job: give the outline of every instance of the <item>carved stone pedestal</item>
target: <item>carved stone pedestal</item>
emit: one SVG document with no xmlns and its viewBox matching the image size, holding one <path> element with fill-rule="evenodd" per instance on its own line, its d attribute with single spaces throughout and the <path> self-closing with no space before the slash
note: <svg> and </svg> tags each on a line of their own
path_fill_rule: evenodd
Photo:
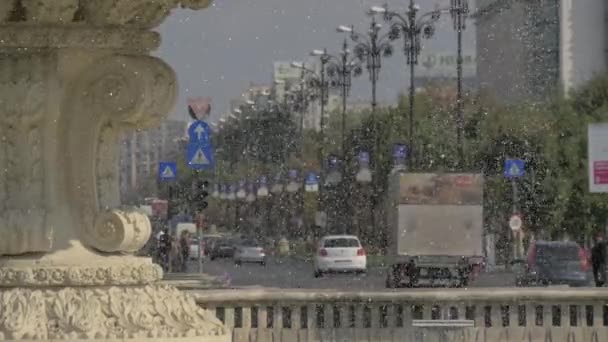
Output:
<svg viewBox="0 0 608 342">
<path fill-rule="evenodd" d="M 147 54 L 161 42 L 158 34 L 149 30 L 157 25 L 177 6 L 206 7 L 207 0 L 1 0 L 0 9 L 0 340 L 97 340 L 228 341 L 231 336 L 214 315 L 197 307 L 192 299 L 173 288 L 159 285 L 163 270 L 148 259 L 131 256 L 150 238 L 151 226 L 146 216 L 121 206 L 118 188 L 118 139 L 124 131 L 148 127 L 158 124 L 174 104 L 176 93 L 176 78 L 171 68 L 160 60 Z"/>
</svg>

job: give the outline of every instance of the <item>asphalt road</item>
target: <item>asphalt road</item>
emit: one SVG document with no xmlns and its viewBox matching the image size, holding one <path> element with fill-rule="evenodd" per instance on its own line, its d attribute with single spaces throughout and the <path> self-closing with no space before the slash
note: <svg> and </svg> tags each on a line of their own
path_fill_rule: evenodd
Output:
<svg viewBox="0 0 608 342">
<path fill-rule="evenodd" d="M 222 277 L 228 279 L 231 286 L 242 287 L 296 288 L 311 289 L 372 290 L 379 290 L 385 288 L 386 269 L 382 267 L 369 268 L 367 274 L 362 275 L 350 274 L 332 274 L 317 278 L 313 278 L 313 267 L 310 261 L 292 258 L 270 258 L 265 267 L 258 264 L 245 264 L 237 267 L 231 259 L 205 260 L 203 267 L 203 272 L 213 276 Z M 512 274 L 503 271 L 491 273 L 483 273 L 478 280 L 471 284 L 471 287 L 508 287 L 516 285 Z M 196 272 L 199 264 L 195 261 L 189 264 L 189 270 Z"/>
</svg>

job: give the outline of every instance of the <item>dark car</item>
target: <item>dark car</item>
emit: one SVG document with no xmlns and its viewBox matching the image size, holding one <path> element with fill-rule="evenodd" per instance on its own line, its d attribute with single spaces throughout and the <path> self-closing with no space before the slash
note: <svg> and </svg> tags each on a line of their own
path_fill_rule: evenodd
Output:
<svg viewBox="0 0 608 342">
<path fill-rule="evenodd" d="M 212 261 L 217 258 L 231 258 L 234 256 L 235 248 L 235 241 L 228 239 L 219 239 L 213 246 L 209 252 L 209 257 Z"/>
<path fill-rule="evenodd" d="M 575 242 L 537 241 L 532 242 L 528 250 L 526 267 L 518 277 L 517 284 L 521 286 L 531 286 L 566 285 L 576 287 L 590 285 L 590 280 L 588 270 L 589 264 L 586 254 L 582 248 Z"/>
</svg>

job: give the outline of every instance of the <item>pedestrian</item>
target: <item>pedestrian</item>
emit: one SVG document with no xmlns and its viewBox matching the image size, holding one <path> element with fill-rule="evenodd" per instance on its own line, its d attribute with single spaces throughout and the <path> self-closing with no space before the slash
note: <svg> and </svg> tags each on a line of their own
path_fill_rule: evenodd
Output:
<svg viewBox="0 0 608 342">
<path fill-rule="evenodd" d="M 596 287 L 603 287 L 606 281 L 606 243 L 603 235 L 599 235 L 595 244 L 592 248 L 591 253 L 591 258 L 594 278 Z"/>
<path fill-rule="evenodd" d="M 171 247 L 171 238 L 169 232 L 167 228 L 165 228 L 158 237 L 158 257 L 160 261 L 161 265 L 166 272 L 170 271 L 169 270 L 169 255 Z"/>
<path fill-rule="evenodd" d="M 190 244 L 190 232 L 189 232 L 185 230 L 181 233 L 180 241 L 181 263 L 181 271 L 186 273 L 187 269 L 187 262 L 189 258 Z"/>
<path fill-rule="evenodd" d="M 180 256 L 181 255 L 180 251 L 180 247 L 176 235 L 172 235 L 170 238 L 171 244 L 169 253 L 170 257 L 170 264 L 171 266 L 170 271 L 179 271 L 181 267 Z"/>
</svg>

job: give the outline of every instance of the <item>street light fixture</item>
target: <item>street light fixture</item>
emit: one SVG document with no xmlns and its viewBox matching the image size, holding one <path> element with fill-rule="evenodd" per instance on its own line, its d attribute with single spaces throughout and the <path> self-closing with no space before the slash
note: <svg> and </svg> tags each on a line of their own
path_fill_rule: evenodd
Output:
<svg viewBox="0 0 608 342">
<path fill-rule="evenodd" d="M 434 25 L 439 19 L 442 11 L 438 9 L 423 14 L 419 14 L 420 7 L 414 3 L 414 0 L 410 0 L 408 8 L 404 16 L 394 11 L 389 10 L 387 6 L 382 7 L 372 6 L 372 12 L 382 14 L 385 20 L 391 23 L 390 32 L 388 36 L 390 40 L 395 40 L 402 37 L 404 41 L 404 46 L 403 50 L 406 57 L 406 62 L 410 68 L 409 107 L 409 129 L 408 136 L 410 153 L 408 157 L 410 164 L 413 164 L 414 138 L 414 102 L 415 90 L 414 79 L 415 67 L 418 63 L 418 58 L 421 52 L 422 44 L 421 45 L 422 38 L 429 39 L 433 36 L 435 30 Z"/>
<path fill-rule="evenodd" d="M 303 63 L 294 61 L 293 60 L 290 64 L 291 67 L 296 68 L 303 69 L 304 67 Z"/>
<path fill-rule="evenodd" d="M 348 26 L 343 25 L 339 25 L 341 26 L 338 26 L 337 31 L 340 32 L 345 33 L 349 33 L 353 32 L 353 28 Z"/>
<path fill-rule="evenodd" d="M 310 54 L 311 56 L 315 56 L 320 57 L 318 56 L 323 56 L 327 53 L 326 52 L 325 50 L 315 49 L 316 50 L 312 50 Z"/>
<path fill-rule="evenodd" d="M 370 12 L 373 14 L 383 14 L 387 12 L 387 8 L 386 7 L 378 6 L 373 6 L 370 8 Z"/>
</svg>

